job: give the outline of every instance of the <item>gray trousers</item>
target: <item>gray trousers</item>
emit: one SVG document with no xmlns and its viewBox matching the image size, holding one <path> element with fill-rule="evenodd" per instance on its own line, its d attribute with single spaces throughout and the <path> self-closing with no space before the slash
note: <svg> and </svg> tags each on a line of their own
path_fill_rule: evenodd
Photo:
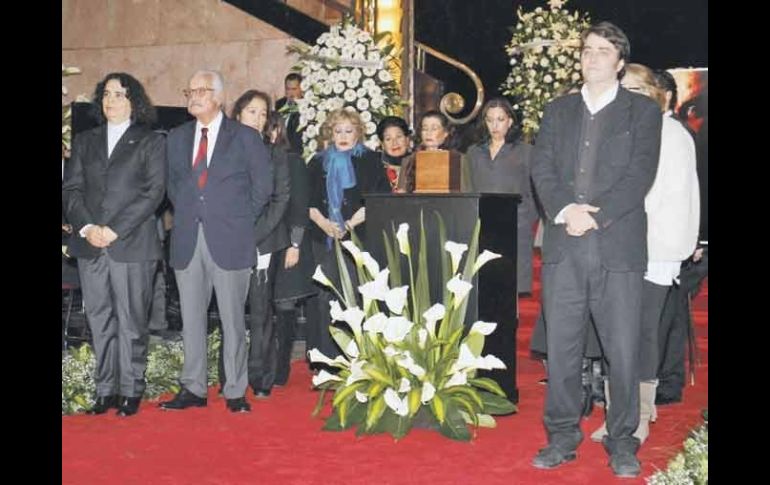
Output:
<svg viewBox="0 0 770 485">
<path fill-rule="evenodd" d="M 547 322 L 548 384 L 544 417 L 549 443 L 567 451 L 575 450 L 583 437 L 579 426 L 582 412 L 581 391 L 582 361 L 589 314 L 593 317 L 608 362 L 610 391 L 612 402 L 607 418 L 609 435 L 605 444 L 610 453 L 618 451 L 636 452 L 640 443 L 633 435 L 639 423 L 639 375 L 638 362 L 643 272 L 611 272 L 602 267 L 599 252 L 599 239 L 597 233 L 589 233 L 569 241 L 570 247 L 561 261 L 555 264 L 543 264 L 542 270 L 544 315 Z"/>
<path fill-rule="evenodd" d="M 152 282 L 157 262 L 151 261 L 125 263 L 114 261 L 105 249 L 96 259 L 78 259 L 78 263 L 84 304 L 88 322 L 93 338 L 93 344 L 96 360 L 95 379 L 97 396 L 121 395 L 125 397 L 141 397 L 145 388 L 145 376 L 149 335 L 148 330 L 148 314 L 152 296 Z"/>
<path fill-rule="evenodd" d="M 245 334 L 245 304 L 249 286 L 250 268 L 235 270 L 224 270 L 214 262 L 208 249 L 202 227 L 199 226 L 196 246 L 191 261 L 185 269 L 175 271 L 180 300 L 181 313 L 183 325 L 184 362 L 180 382 L 188 391 L 202 398 L 207 397 L 207 337 L 208 309 L 212 294 L 212 290 L 216 291 L 218 309 L 222 324 L 223 350 L 223 360 L 225 372 L 228 377 L 223 393 L 226 399 L 232 399 L 244 397 L 247 384 L 247 354 Z"/>
</svg>

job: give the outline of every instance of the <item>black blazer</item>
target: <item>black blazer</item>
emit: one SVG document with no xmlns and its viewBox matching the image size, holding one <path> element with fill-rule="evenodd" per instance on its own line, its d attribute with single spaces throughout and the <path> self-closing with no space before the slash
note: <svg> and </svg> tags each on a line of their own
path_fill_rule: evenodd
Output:
<svg viewBox="0 0 770 485">
<path fill-rule="evenodd" d="M 659 157 L 662 118 L 660 108 L 654 101 L 644 96 L 630 92 L 620 87 L 615 100 L 605 107 L 609 117 L 601 135 L 593 182 L 593 198 L 586 202 L 601 209 L 592 215 L 599 226 L 600 250 L 603 267 L 613 271 L 644 271 L 647 262 L 646 239 L 646 215 L 644 209 L 644 199 L 655 178 Z M 554 218 L 566 205 L 575 202 L 574 185 L 580 139 L 581 122 L 584 103 L 580 92 L 555 99 L 546 107 L 533 155 L 531 176 L 546 217 L 543 246 L 543 263 L 559 262 L 576 239 L 566 234 L 566 225 L 554 223 Z"/>
<path fill-rule="evenodd" d="M 285 131 L 291 150 L 296 153 L 301 154 L 303 150 L 302 135 L 298 130 L 299 122 L 299 112 L 288 113 L 283 115 L 286 120 L 286 129 Z M 283 97 L 276 101 L 275 107 L 276 111 L 280 110 L 287 102 L 287 97 Z"/>
<path fill-rule="evenodd" d="M 350 219 L 354 213 L 364 205 L 363 194 L 370 193 L 390 193 L 391 189 L 382 164 L 379 153 L 367 150 L 362 155 L 351 159 L 354 168 L 356 179 L 356 186 L 344 190 L 341 212 L 345 220 Z M 323 161 L 321 153 L 313 157 L 308 165 L 308 177 L 310 185 L 310 196 L 309 207 L 318 209 L 327 218 L 328 212 L 326 186 L 326 174 L 323 168 Z M 327 235 L 315 224 L 311 224 L 311 237 L 318 242 L 325 242 Z M 364 224 L 355 228 L 356 233 L 360 238 L 364 238 Z"/>
<path fill-rule="evenodd" d="M 270 144 L 271 162 L 273 169 L 273 192 L 267 207 L 257 220 L 256 230 L 257 247 L 262 254 L 275 252 L 290 245 L 288 230 L 284 221 L 284 216 L 288 208 L 290 195 L 290 174 L 286 150 L 282 147 Z"/>
<path fill-rule="evenodd" d="M 163 136 L 142 125 L 132 124 L 119 140 L 108 159 L 107 152 L 107 126 L 103 125 L 81 133 L 74 140 L 71 158 L 67 165 L 62 191 L 62 198 L 67 220 L 73 225 L 73 235 L 70 239 L 69 252 L 73 257 L 93 259 L 99 255 L 100 249 L 93 246 L 77 233 L 87 224 L 107 225 L 119 236 L 107 249 L 110 257 L 119 262 L 135 262 L 161 259 L 162 253 L 156 223 L 155 211 L 163 200 L 165 190 L 165 144 Z"/>
<path fill-rule="evenodd" d="M 192 120 L 170 131 L 167 140 L 168 178 L 168 197 L 174 207 L 174 225 L 171 233 L 170 248 L 170 265 L 176 269 L 185 269 L 190 262 L 197 242 L 198 225 L 201 221 L 211 257 L 219 267 L 226 270 L 250 269 L 256 262 L 256 223 L 269 201 L 273 185 L 273 175 L 268 152 L 257 131 L 236 121 L 223 117 L 215 147 L 209 165 L 207 183 L 201 194 L 197 187 L 192 166 L 196 120 Z M 203 207 L 199 216 L 198 203 Z"/>
</svg>

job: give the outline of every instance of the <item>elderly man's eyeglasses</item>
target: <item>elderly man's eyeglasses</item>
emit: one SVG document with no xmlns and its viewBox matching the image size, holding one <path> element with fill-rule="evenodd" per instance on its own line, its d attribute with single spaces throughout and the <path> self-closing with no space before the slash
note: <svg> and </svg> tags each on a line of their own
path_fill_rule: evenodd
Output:
<svg viewBox="0 0 770 485">
<path fill-rule="evenodd" d="M 209 91 L 215 91 L 214 88 L 200 87 L 201 88 L 189 89 L 183 89 L 183 95 L 188 99 L 194 96 L 201 97 L 205 95 Z"/>
</svg>

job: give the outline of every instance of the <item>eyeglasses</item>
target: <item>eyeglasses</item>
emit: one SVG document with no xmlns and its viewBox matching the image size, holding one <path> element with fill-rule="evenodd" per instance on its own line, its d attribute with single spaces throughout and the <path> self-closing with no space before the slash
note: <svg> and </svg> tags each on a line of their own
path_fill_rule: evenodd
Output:
<svg viewBox="0 0 770 485">
<path fill-rule="evenodd" d="M 186 98 L 190 98 L 194 95 L 198 97 L 202 97 L 209 91 L 215 91 L 215 88 L 201 87 L 200 88 L 190 89 L 183 89 L 183 94 Z"/>
</svg>

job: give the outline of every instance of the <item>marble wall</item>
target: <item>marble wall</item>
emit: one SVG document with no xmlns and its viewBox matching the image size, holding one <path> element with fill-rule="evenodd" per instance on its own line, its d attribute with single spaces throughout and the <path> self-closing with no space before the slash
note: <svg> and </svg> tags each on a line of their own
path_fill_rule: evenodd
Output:
<svg viewBox="0 0 770 485">
<path fill-rule="evenodd" d="M 228 109 L 244 90 L 257 87 L 277 98 L 283 96 L 283 79 L 296 59 L 286 53 L 286 47 L 297 40 L 272 26 L 220 0 L 62 0 L 62 63 L 81 68 L 82 74 L 63 78 L 70 94 L 63 101 L 73 101 L 78 94 L 91 95 L 95 84 L 109 72 L 122 71 L 129 72 L 142 82 L 156 105 L 184 106 L 184 99 L 181 93 L 192 73 L 198 69 L 207 68 L 220 70 L 225 78 Z"/>
</svg>

